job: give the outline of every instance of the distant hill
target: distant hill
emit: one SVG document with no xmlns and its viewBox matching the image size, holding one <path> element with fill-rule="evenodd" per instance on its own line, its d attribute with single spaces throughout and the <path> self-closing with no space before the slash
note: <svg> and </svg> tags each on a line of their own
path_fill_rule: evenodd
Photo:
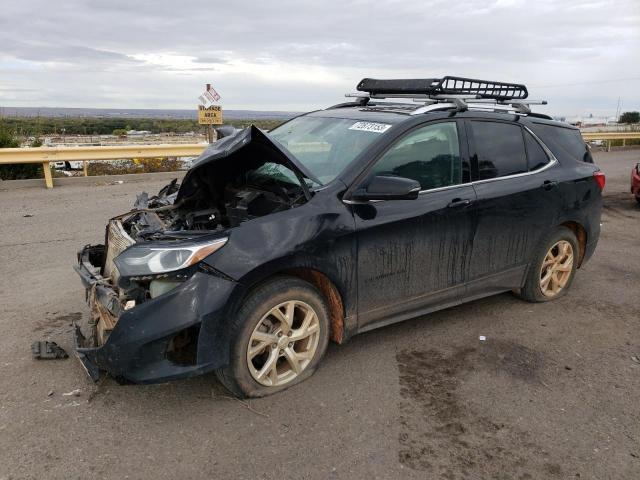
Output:
<svg viewBox="0 0 640 480">
<path fill-rule="evenodd" d="M 197 119 L 196 109 L 118 109 L 84 108 L 26 107 L 0 107 L 0 116 L 11 117 L 67 117 L 82 118 L 87 117 L 96 118 L 139 118 L 162 119 Z M 247 110 L 224 110 L 224 117 L 231 120 L 260 119 L 287 120 L 299 114 L 300 112 L 267 111 Z"/>
</svg>

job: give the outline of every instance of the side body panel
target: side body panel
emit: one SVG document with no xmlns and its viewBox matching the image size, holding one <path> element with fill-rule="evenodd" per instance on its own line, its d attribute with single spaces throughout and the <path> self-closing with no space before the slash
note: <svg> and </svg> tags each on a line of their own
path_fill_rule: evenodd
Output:
<svg viewBox="0 0 640 480">
<path fill-rule="evenodd" d="M 473 212 L 466 207 L 449 207 L 456 200 L 466 199 L 472 202 L 476 196 L 471 185 L 462 185 L 444 190 L 423 192 L 417 200 L 400 200 L 380 202 L 363 205 L 353 205 L 358 239 L 358 291 L 359 329 L 365 330 L 420 314 L 437 306 L 459 304 L 468 272 L 474 228 Z"/>
<path fill-rule="evenodd" d="M 478 221 L 474 240 L 467 296 L 484 295 L 521 286 L 528 265 L 542 237 L 548 233 L 553 226 L 558 224 L 560 206 L 558 202 L 559 197 L 557 186 L 547 189 L 543 186 L 545 181 L 554 181 L 559 166 L 555 165 L 546 171 L 520 177 L 499 179 L 473 184 L 477 195 L 476 209 Z"/>
</svg>

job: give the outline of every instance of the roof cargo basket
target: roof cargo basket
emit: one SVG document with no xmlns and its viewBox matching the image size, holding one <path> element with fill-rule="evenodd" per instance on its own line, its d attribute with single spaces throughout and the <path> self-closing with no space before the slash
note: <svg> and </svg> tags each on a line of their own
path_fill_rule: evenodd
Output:
<svg viewBox="0 0 640 480">
<path fill-rule="evenodd" d="M 430 97 L 459 95 L 468 98 L 504 100 L 520 100 L 528 98 L 528 92 L 526 86 L 521 84 L 482 80 L 451 76 L 446 76 L 440 79 L 436 78 L 428 79 L 395 79 L 383 80 L 367 78 L 361 80 L 357 87 L 357 91 L 366 92 L 373 97 L 377 96 L 382 97 L 387 96 L 391 97 L 404 96 L 426 96 Z"/>
</svg>

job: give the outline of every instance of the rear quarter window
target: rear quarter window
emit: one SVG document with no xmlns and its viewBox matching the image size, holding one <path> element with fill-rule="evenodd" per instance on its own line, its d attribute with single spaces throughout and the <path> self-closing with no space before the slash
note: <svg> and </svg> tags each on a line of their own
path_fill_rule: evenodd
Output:
<svg viewBox="0 0 640 480">
<path fill-rule="evenodd" d="M 567 161 L 579 161 L 593 164 L 593 160 L 589 148 L 583 140 L 579 130 L 536 123 L 529 126 L 533 132 L 540 138 L 556 157 L 560 162 Z"/>
<path fill-rule="evenodd" d="M 527 153 L 529 171 L 535 171 L 545 166 L 550 160 L 543 148 L 533 136 L 527 131 L 524 132 L 525 138 L 525 142 Z"/>
</svg>

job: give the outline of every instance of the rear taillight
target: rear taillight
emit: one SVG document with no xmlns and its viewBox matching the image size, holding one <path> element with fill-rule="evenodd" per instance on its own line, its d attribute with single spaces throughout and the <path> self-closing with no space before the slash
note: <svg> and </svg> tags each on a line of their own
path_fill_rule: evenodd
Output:
<svg viewBox="0 0 640 480">
<path fill-rule="evenodd" d="M 593 173 L 593 176 L 601 192 L 604 189 L 606 180 L 605 175 L 602 171 L 597 171 Z"/>
</svg>

